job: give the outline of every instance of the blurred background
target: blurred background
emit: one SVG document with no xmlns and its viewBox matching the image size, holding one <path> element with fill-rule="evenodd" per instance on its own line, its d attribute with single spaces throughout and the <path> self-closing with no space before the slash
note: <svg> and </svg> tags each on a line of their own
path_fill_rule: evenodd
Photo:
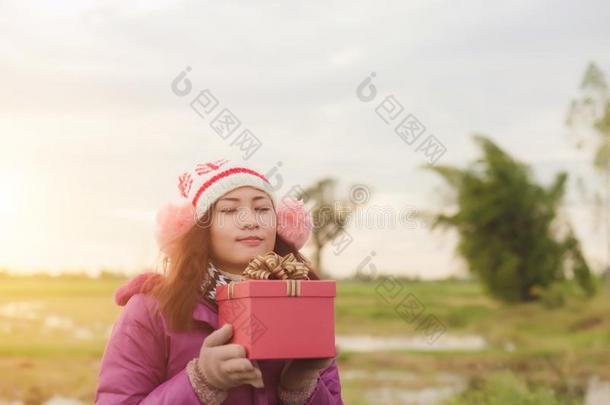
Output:
<svg viewBox="0 0 610 405">
<path fill-rule="evenodd" d="M 493 4 L 480 1 L 307 2 L 81 1 L 41 2 L 0 1 L 0 279 L 0 404 L 73 404 L 92 403 L 100 360 L 113 323 L 122 309 L 113 303 L 112 292 L 134 274 L 159 269 L 161 257 L 152 235 L 156 210 L 177 193 L 177 175 L 195 163 L 227 158 L 258 168 L 272 180 L 278 196 L 299 195 L 313 214 L 316 227 L 302 253 L 314 260 L 324 277 L 338 280 L 336 326 L 343 397 L 346 404 L 600 404 L 610 402 L 610 44 L 609 5 L 601 1 L 517 1 Z"/>
</svg>

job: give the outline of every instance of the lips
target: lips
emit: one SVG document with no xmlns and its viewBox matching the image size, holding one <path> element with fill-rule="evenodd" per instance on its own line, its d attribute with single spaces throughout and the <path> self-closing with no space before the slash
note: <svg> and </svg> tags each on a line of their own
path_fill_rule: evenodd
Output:
<svg viewBox="0 0 610 405">
<path fill-rule="evenodd" d="M 244 246 L 253 248 L 261 245 L 263 239 L 259 237 L 255 236 L 249 236 L 247 237 L 239 238 L 238 237 L 237 242 Z"/>
<path fill-rule="evenodd" d="M 237 241 L 261 241 L 263 238 L 256 236 L 249 236 L 247 237 L 237 238 Z"/>
</svg>

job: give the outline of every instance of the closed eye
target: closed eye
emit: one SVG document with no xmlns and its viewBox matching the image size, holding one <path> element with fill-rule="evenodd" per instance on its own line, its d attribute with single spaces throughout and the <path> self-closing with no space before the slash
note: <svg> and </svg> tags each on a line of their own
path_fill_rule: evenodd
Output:
<svg viewBox="0 0 610 405">
<path fill-rule="evenodd" d="M 231 209 L 222 209 L 221 212 L 224 212 L 229 213 L 237 211 L 237 209 L 233 208 Z M 270 208 L 258 208 L 254 209 L 257 211 L 261 211 L 265 212 L 270 210 Z"/>
</svg>

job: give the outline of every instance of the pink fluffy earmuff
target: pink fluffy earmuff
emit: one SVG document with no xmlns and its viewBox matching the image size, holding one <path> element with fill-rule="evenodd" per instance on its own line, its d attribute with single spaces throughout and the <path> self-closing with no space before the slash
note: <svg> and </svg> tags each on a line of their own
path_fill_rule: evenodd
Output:
<svg viewBox="0 0 610 405">
<path fill-rule="evenodd" d="M 167 255 L 171 256 L 175 242 L 196 224 L 196 209 L 187 198 L 183 197 L 175 201 L 169 202 L 160 208 L 156 216 L 155 239 L 161 251 Z M 302 201 L 291 198 L 281 200 L 276 210 L 277 222 L 277 233 L 282 239 L 295 246 L 297 250 L 304 246 L 310 235 L 312 227 L 311 213 L 306 210 Z"/>
</svg>

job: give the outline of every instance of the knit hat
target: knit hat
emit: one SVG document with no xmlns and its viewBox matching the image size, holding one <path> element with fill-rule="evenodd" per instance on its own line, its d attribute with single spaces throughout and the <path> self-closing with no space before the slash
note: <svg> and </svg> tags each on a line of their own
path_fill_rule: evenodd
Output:
<svg viewBox="0 0 610 405">
<path fill-rule="evenodd" d="M 215 201 L 232 190 L 244 186 L 250 186 L 266 192 L 270 198 L 277 216 L 277 234 L 300 250 L 309 237 L 312 226 L 310 213 L 306 211 L 301 201 L 287 196 L 278 202 L 273 189 L 268 179 L 257 171 L 226 159 L 221 159 L 210 162 L 196 164 L 193 170 L 184 172 L 178 176 L 178 196 L 159 209 L 156 216 L 155 238 L 161 251 L 170 257 L 176 241 L 193 227 Z"/>
</svg>

